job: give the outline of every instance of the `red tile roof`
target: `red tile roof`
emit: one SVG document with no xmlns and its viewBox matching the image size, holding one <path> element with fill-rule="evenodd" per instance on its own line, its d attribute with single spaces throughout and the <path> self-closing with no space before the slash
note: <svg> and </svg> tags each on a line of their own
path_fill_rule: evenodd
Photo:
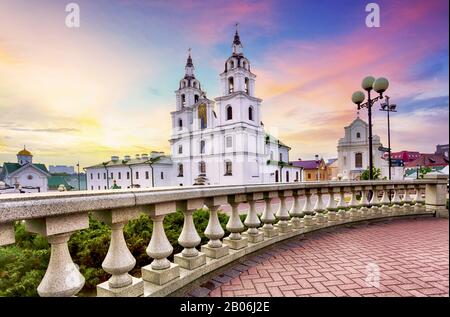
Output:
<svg viewBox="0 0 450 317">
<path fill-rule="evenodd" d="M 449 164 L 449 160 L 443 155 L 435 154 L 421 154 L 419 158 L 415 160 L 409 162 L 405 162 L 404 166 L 406 167 L 404 168 L 409 168 L 419 166 L 425 167 L 430 166 L 428 167 L 435 166 L 445 166 Z"/>
</svg>

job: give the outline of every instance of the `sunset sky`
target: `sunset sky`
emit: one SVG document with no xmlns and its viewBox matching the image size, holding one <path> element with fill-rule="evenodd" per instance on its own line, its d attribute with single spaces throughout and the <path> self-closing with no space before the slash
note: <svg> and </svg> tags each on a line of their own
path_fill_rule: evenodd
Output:
<svg viewBox="0 0 450 317">
<path fill-rule="evenodd" d="M 249 58 L 256 77 L 256 95 L 262 99 L 263 125 L 292 147 L 290 159 L 312 159 L 316 153 L 327 158 L 337 157 L 337 143 L 347 125 L 356 117 L 356 108 L 351 102 L 351 93 L 360 89 L 361 79 L 367 75 L 387 77 L 391 82 L 387 94 L 398 107 L 398 112 L 392 116 L 392 150 L 417 150 L 423 152 L 434 152 L 435 145 L 449 143 L 449 45 L 448 38 L 449 0 L 368 1 L 282 0 L 254 1 L 86 0 L 76 0 L 81 10 L 81 28 L 67 28 L 65 6 L 72 1 L 58 0 L 0 0 L 0 161 L 16 161 L 15 154 L 25 145 L 34 154 L 36 163 L 75 165 L 78 159 L 82 167 L 108 160 L 111 155 L 131 155 L 158 150 L 169 152 L 170 114 L 175 108 L 175 91 L 184 72 L 187 51 L 191 46 L 196 75 L 210 99 L 219 96 L 219 73 L 223 71 L 223 63 L 231 53 L 234 24 L 238 21 L 245 56 Z M 381 28 L 368 28 L 365 24 L 365 5 L 370 2 L 379 3 L 381 10 Z M 374 111 L 374 131 L 387 147 L 386 113 L 378 111 L 378 104 Z M 367 110 L 361 110 L 360 117 L 367 121 Z"/>
</svg>

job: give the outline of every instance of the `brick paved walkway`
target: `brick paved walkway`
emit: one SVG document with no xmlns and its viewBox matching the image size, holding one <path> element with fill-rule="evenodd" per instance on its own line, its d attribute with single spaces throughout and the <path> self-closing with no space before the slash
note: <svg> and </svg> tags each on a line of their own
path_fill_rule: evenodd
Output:
<svg viewBox="0 0 450 317">
<path fill-rule="evenodd" d="M 449 223 L 447 219 L 437 218 L 419 218 L 398 220 L 367 225 L 359 225 L 352 228 L 339 228 L 330 232 L 316 233 L 301 239 L 279 244 L 263 253 L 253 257 L 214 278 L 192 291 L 188 296 L 210 296 L 214 297 L 245 296 L 417 296 L 449 296 Z M 380 274 L 378 287 L 376 275 L 377 268 Z"/>
</svg>

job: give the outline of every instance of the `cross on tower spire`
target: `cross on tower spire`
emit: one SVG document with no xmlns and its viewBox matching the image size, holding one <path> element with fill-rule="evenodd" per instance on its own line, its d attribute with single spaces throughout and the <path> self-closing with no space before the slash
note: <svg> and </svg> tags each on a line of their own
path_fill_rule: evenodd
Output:
<svg viewBox="0 0 450 317">
<path fill-rule="evenodd" d="M 191 55 L 191 48 L 189 48 L 188 51 L 188 56 L 187 60 L 186 67 L 193 67 L 193 63 Z"/>
</svg>

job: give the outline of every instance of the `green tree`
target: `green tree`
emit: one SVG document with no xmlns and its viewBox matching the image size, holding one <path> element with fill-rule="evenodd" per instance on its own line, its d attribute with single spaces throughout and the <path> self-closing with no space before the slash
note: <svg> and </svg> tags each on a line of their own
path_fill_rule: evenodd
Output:
<svg viewBox="0 0 450 317">
<path fill-rule="evenodd" d="M 19 221 L 15 225 L 15 231 L 16 243 L 11 246 L 0 247 L 0 296 L 38 296 L 36 290 L 46 271 L 50 256 L 50 246 L 44 237 L 27 232 L 23 223 Z M 109 279 L 110 275 L 103 270 L 101 266 L 109 248 L 111 231 L 107 225 L 90 217 L 89 222 L 89 228 L 74 233 L 69 240 L 68 247 L 73 260 L 78 266 L 85 279 L 85 284 L 78 296 L 89 296 L 94 294 L 96 285 Z M 141 268 L 152 261 L 145 252 L 152 234 L 153 225 L 151 219 L 146 215 L 142 215 L 137 219 L 130 221 L 124 228 L 124 234 L 128 248 L 136 259 L 136 266 L 130 273 L 135 276 L 140 276 Z M 177 241 L 182 229 L 184 220 L 182 211 L 165 216 L 164 223 L 165 232 L 174 249 L 173 254 L 181 252 L 183 248 L 179 245 Z M 194 213 L 194 222 L 203 244 L 207 242 L 204 232 L 207 226 L 209 218 L 209 210 L 199 210 Z M 225 227 L 229 217 L 223 213 L 219 213 L 219 220 L 223 229 L 228 233 Z M 241 215 L 241 220 L 244 221 L 245 215 Z M 173 255 L 168 258 L 173 261 Z"/>
<path fill-rule="evenodd" d="M 381 170 L 382 169 L 373 167 L 372 171 L 373 173 L 373 179 L 375 180 L 379 180 L 381 177 Z M 361 176 L 361 180 L 369 180 L 369 168 L 368 168 L 362 172 Z"/>
<path fill-rule="evenodd" d="M 419 178 L 424 178 L 424 175 L 433 171 L 432 170 L 430 167 L 420 167 L 419 170 Z"/>
</svg>

